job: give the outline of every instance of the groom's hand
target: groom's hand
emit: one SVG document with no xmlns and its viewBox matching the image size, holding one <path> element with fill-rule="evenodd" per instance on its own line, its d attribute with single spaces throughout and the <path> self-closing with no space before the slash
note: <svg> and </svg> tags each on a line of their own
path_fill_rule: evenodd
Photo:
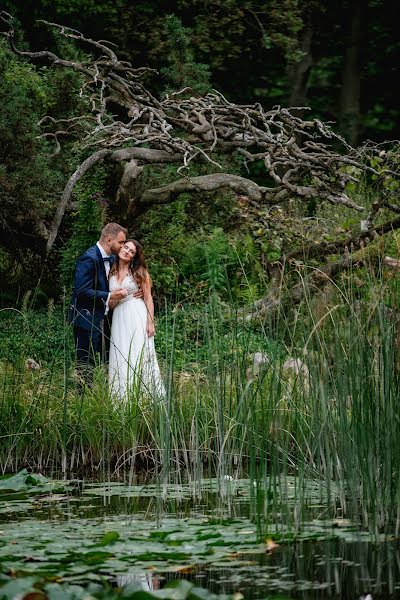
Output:
<svg viewBox="0 0 400 600">
<path fill-rule="evenodd" d="M 144 294 L 143 295 L 143 291 L 140 287 L 138 290 L 133 293 L 133 297 L 138 298 L 142 298 Z"/>
<path fill-rule="evenodd" d="M 110 301 L 114 303 L 118 302 L 124 298 L 126 298 L 128 294 L 127 290 L 123 288 L 121 288 L 117 290 L 112 291 L 110 297 Z"/>
</svg>

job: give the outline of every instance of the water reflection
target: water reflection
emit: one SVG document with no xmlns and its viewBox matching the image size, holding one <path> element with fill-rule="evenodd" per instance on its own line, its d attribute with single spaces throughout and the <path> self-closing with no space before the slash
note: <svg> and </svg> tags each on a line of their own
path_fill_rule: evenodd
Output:
<svg viewBox="0 0 400 600">
<path fill-rule="evenodd" d="M 223 541 L 228 524 L 246 521 L 245 528 L 260 532 L 256 525 L 257 521 L 251 509 L 250 496 L 257 493 L 257 506 L 269 499 L 267 494 L 249 487 L 245 482 L 233 492 L 229 506 L 224 503 L 211 485 L 197 498 L 192 497 L 190 486 L 171 486 L 166 500 L 159 496 L 159 485 L 130 486 L 120 482 L 106 483 L 81 482 L 75 490 L 32 497 L 20 494 L 13 499 L 7 496 L 0 505 L 0 518 L 3 522 L 28 520 L 47 522 L 58 522 L 64 532 L 65 522 L 76 523 L 81 519 L 101 529 L 102 521 L 107 522 L 107 528 L 113 530 L 115 520 L 126 520 L 128 530 L 120 530 L 120 541 L 126 545 L 122 549 L 136 562 L 137 568 L 129 566 L 127 572 L 113 576 L 121 567 L 112 568 L 105 562 L 101 571 L 120 588 L 136 582 L 149 591 L 160 589 L 171 579 L 184 578 L 215 593 L 228 593 L 241 592 L 246 600 L 259 600 L 279 594 L 295 600 L 356 600 L 371 593 L 373 600 L 400 599 L 400 552 L 397 540 L 375 541 L 371 538 L 366 538 L 344 519 L 329 520 L 329 511 L 321 503 L 317 493 L 313 494 L 314 504 L 306 506 L 304 517 L 309 520 L 301 524 L 300 533 L 288 527 L 291 505 L 287 501 L 287 511 L 274 512 L 267 530 L 283 534 L 292 531 L 292 537 L 276 537 L 277 546 L 270 552 L 265 544 L 267 533 L 256 540 L 255 532 L 247 551 L 236 550 L 242 540 Z M 145 524 L 140 537 L 132 535 L 132 542 L 137 544 L 135 552 L 141 552 L 139 545 L 148 541 L 151 527 L 164 535 L 152 539 L 160 542 L 160 548 L 152 551 L 151 561 L 143 557 L 140 567 L 134 554 L 128 533 L 131 521 L 136 519 Z M 197 538 L 183 539 L 180 532 L 185 530 L 184 518 L 206 522 L 197 526 L 202 531 Z M 207 543 L 212 536 L 217 540 L 203 551 L 214 561 L 203 564 L 205 554 L 197 554 L 196 543 Z M 180 565 L 167 552 L 172 546 L 187 557 L 187 563 Z M 173 517 L 174 523 L 175 539 L 167 540 L 170 530 L 167 525 Z M 214 559 L 216 549 L 225 544 L 226 552 L 222 558 Z M 263 545 L 262 554 L 254 552 L 260 541 Z M 305 534 L 310 537 L 306 540 L 298 539 Z M 184 549 L 186 543 L 193 548 Z M 123 556 L 116 552 L 117 559 Z"/>
<path fill-rule="evenodd" d="M 260 600 L 272 594 L 285 594 L 285 598 L 296 600 L 358 600 L 370 595 L 370 600 L 400 599 L 400 551 L 396 542 L 375 544 L 364 542 L 348 542 L 341 540 L 321 540 L 300 542 L 282 545 L 270 554 L 256 555 L 246 554 L 238 555 L 237 560 L 231 567 L 207 565 L 199 566 L 190 574 L 184 576 L 194 583 L 205 587 L 215 593 L 242 593 L 246 600 Z M 164 576 L 168 580 L 183 576 L 169 573 Z"/>
<path fill-rule="evenodd" d="M 145 572 L 139 571 L 134 572 L 129 572 L 125 574 L 117 575 L 116 580 L 116 585 L 119 587 L 124 587 L 129 584 L 136 583 L 141 585 L 142 589 L 149 591 L 160 589 L 160 578 L 156 574 L 152 573 Z"/>
</svg>

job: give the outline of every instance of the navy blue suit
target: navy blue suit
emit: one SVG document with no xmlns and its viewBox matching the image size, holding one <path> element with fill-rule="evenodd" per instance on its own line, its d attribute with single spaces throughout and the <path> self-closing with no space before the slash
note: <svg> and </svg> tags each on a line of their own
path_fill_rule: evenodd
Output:
<svg viewBox="0 0 400 600">
<path fill-rule="evenodd" d="M 104 318 L 109 289 L 103 258 L 97 245 L 94 245 L 84 252 L 77 260 L 74 278 L 74 286 L 70 310 L 70 320 L 74 329 L 77 359 L 79 363 L 94 364 L 95 354 L 100 352 L 104 359 Z M 110 257 L 110 267 L 114 258 Z"/>
</svg>

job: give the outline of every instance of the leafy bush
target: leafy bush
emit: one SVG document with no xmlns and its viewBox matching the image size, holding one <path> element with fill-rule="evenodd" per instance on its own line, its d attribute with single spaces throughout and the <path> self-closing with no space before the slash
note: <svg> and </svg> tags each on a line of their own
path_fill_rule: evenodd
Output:
<svg viewBox="0 0 400 600">
<path fill-rule="evenodd" d="M 71 289 L 73 274 L 77 258 L 89 247 L 93 245 L 99 238 L 100 232 L 106 220 L 106 215 L 107 203 L 102 194 L 105 184 L 105 176 L 104 169 L 97 168 L 93 170 L 90 178 L 86 178 L 79 183 L 75 189 L 75 196 L 78 202 L 78 209 L 70 218 L 72 222 L 71 227 L 72 231 L 71 236 L 64 248 L 60 251 L 61 257 L 61 261 L 59 265 L 59 270 L 61 282 L 67 289 Z"/>
<path fill-rule="evenodd" d="M 175 92 L 189 86 L 188 95 L 196 94 L 202 95 L 211 91 L 210 78 L 211 74 L 209 66 L 206 64 L 196 62 L 191 47 L 190 30 L 184 27 L 181 20 L 174 15 L 168 15 L 165 20 L 165 31 L 167 35 L 169 49 L 168 58 L 170 66 L 162 68 L 161 72 L 170 84 L 167 88 L 166 92 Z"/>
<path fill-rule="evenodd" d="M 6 360 L 18 365 L 23 363 L 28 356 L 41 364 L 48 363 L 62 363 L 65 358 L 65 340 L 66 340 L 70 359 L 73 346 L 72 341 L 72 333 L 65 320 L 62 307 L 55 307 L 50 301 L 47 311 L 41 310 L 24 309 L 20 310 L 14 309 L 0 309 L 0 360 Z"/>
</svg>

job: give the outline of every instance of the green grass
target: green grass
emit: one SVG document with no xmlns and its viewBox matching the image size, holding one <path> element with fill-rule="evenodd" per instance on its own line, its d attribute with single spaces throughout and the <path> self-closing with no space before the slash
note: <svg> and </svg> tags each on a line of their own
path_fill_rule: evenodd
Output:
<svg viewBox="0 0 400 600">
<path fill-rule="evenodd" d="M 200 480 L 206 473 L 218 476 L 223 494 L 227 479 L 246 476 L 269 491 L 262 497 L 254 491 L 254 516 L 265 523 L 275 518 L 296 520 L 300 528 L 307 501 L 307 487 L 302 483 L 314 478 L 324 491 L 324 506 L 332 512 L 338 509 L 373 530 L 399 529 L 400 480 L 397 458 L 400 454 L 400 426 L 397 406 L 400 395 L 398 317 L 384 280 L 370 276 L 367 293 L 360 298 L 351 276 L 339 287 L 332 285 L 326 303 L 307 295 L 296 311 L 264 323 L 244 324 L 234 317 L 226 318 L 226 310 L 212 294 L 209 303 L 196 306 L 169 305 L 158 319 L 157 347 L 167 389 L 166 399 L 143 397 L 136 389 L 125 404 L 116 403 L 109 395 L 104 367 L 96 367 L 93 387 L 80 396 L 76 389 L 70 331 L 64 324 L 61 313 L 51 309 L 38 328 L 34 313 L 26 319 L 27 307 L 19 313 L 6 312 L 12 351 L 6 357 L 4 341 L 0 366 L 0 467 L 3 473 L 15 472 L 25 466 L 35 469 L 72 473 L 93 472 L 108 477 L 144 470 L 154 473 L 164 491 L 169 483 Z M 282 506 L 273 505 L 277 490 L 281 494 L 291 476 L 296 476 L 297 508 L 286 515 Z M 309 371 L 305 377 L 283 367 L 288 357 L 301 359 Z M 23 361 L 34 348 L 42 370 L 26 371 Z M 255 350 L 268 354 L 268 362 L 257 372 L 251 366 Z M 18 331 L 12 326 L 20 320 L 26 325 Z M 55 343 L 52 353 L 45 345 Z"/>
</svg>

